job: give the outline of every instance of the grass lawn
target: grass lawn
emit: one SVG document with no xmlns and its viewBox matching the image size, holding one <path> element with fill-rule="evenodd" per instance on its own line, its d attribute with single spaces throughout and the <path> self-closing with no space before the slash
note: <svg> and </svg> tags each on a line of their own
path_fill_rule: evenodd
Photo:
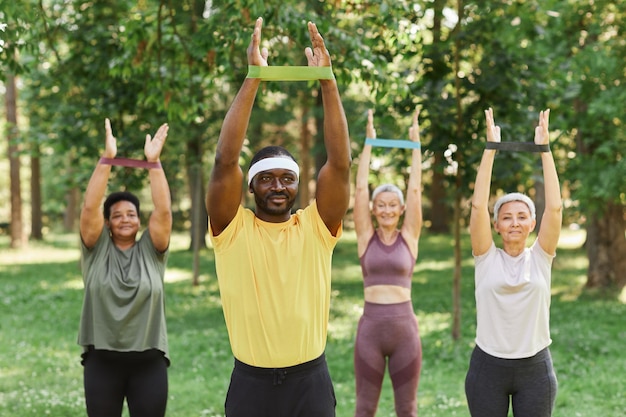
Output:
<svg viewBox="0 0 626 417">
<path fill-rule="evenodd" d="M 82 368 L 79 361 L 80 348 L 75 344 L 82 298 L 82 282 L 78 264 L 79 256 L 77 235 L 50 235 L 44 243 L 32 242 L 27 250 L 16 251 L 9 249 L 7 236 L 0 236 L 0 398 L 0 417 L 85 416 L 82 383 Z M 553 290 L 551 323 L 553 344 L 551 348 L 559 382 L 555 417 L 614 417 L 626 415 L 626 325 L 626 305 L 609 296 L 584 292 L 586 257 L 581 247 L 584 233 L 565 231 L 553 269 Z M 232 366 L 232 359 L 222 315 L 212 253 L 209 249 L 202 252 L 200 286 L 191 286 L 192 260 L 186 235 L 175 235 L 172 242 L 172 251 L 166 275 L 168 329 L 172 362 L 169 373 L 168 417 L 214 417 L 223 415 L 223 404 Z M 419 390 L 419 416 L 468 416 L 464 392 L 464 378 L 473 344 L 475 326 L 473 290 L 473 267 L 468 240 L 464 236 L 462 299 L 462 337 L 456 342 L 451 339 L 453 243 L 450 236 L 426 235 L 422 236 L 413 289 L 413 302 L 419 321 L 424 353 L 423 367 Z M 350 417 L 354 409 L 354 386 L 352 362 L 353 341 L 362 303 L 362 286 L 354 233 L 347 232 L 336 249 L 333 264 L 333 295 L 327 347 L 327 355 L 338 401 L 337 417 Z M 386 378 L 377 417 L 395 416 L 390 381 Z"/>
</svg>

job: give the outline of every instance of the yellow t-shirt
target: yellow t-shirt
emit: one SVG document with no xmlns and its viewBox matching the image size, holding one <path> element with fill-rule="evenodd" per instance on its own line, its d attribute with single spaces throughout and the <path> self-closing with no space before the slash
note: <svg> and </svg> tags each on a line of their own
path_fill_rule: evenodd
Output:
<svg viewBox="0 0 626 417">
<path fill-rule="evenodd" d="M 333 236 L 320 218 L 315 201 L 310 206 L 293 214 L 288 221 L 281 223 L 268 223 L 257 218 L 253 212 L 240 206 L 235 217 L 223 232 L 217 236 L 209 235 L 214 247 L 216 268 L 225 320 L 233 353 L 237 359 L 249 365 L 267 368 L 292 366 L 318 358 L 325 349 L 329 314 L 332 252 L 343 230 Z"/>
</svg>

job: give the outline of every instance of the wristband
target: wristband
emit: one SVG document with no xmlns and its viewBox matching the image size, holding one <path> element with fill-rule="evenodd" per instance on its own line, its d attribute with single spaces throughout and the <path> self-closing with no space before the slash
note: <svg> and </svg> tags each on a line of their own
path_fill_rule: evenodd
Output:
<svg viewBox="0 0 626 417">
<path fill-rule="evenodd" d="M 548 144 L 536 144 L 532 142 L 486 142 L 485 149 L 494 149 L 502 151 L 508 151 L 531 152 L 550 152 L 550 148 Z"/>
<path fill-rule="evenodd" d="M 100 164 L 112 165 L 130 167 L 135 168 L 158 169 L 162 168 L 160 161 L 154 162 L 125 158 L 110 158 L 102 157 L 99 161 Z"/>
<path fill-rule="evenodd" d="M 249 65 L 248 68 L 247 78 L 259 78 L 265 81 L 299 81 L 320 80 L 325 79 L 329 80 L 336 79 L 332 71 L 332 67 L 328 66 L 257 66 Z"/>
<path fill-rule="evenodd" d="M 374 147 L 403 148 L 406 149 L 421 149 L 421 144 L 419 142 L 408 140 L 392 139 L 366 138 L 365 145 L 371 145 Z"/>
</svg>

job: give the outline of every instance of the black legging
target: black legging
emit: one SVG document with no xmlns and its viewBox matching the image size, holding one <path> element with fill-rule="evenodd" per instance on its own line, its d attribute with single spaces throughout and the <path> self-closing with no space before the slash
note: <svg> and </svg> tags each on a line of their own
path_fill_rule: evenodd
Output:
<svg viewBox="0 0 626 417">
<path fill-rule="evenodd" d="M 130 417 L 154 417 L 165 416 L 168 391 L 167 362 L 162 353 L 156 349 L 143 352 L 118 352 L 98 350 L 91 350 L 84 355 L 84 384 L 87 413 L 89 417 L 110 417 L 121 416 L 124 400 L 127 400 Z"/>
<path fill-rule="evenodd" d="M 546 348 L 530 358 L 518 359 L 504 359 L 491 356 L 477 347 L 473 351 L 465 383 L 465 390 L 471 417 L 507 417 L 511 401 L 514 417 L 547 417 L 551 416 L 554 406 L 557 390 L 557 381 L 552 362 L 550 351 Z"/>
</svg>

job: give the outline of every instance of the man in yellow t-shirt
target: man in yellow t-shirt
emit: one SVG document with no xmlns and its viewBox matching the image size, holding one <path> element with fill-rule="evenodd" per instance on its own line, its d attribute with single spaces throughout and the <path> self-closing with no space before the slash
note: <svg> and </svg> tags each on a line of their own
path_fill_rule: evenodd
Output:
<svg viewBox="0 0 626 417">
<path fill-rule="evenodd" d="M 292 155 L 282 147 L 272 146 L 261 149 L 252 159 L 247 180 L 249 191 L 255 196 L 255 212 L 241 206 L 241 186 L 243 175 L 239 159 L 253 105 L 261 78 L 246 78 L 225 118 L 217 145 L 215 162 L 207 194 L 207 206 L 210 222 L 210 236 L 215 249 L 216 266 L 224 314 L 235 362 L 225 405 L 226 417 L 258 417 L 282 415 L 306 417 L 330 417 L 335 415 L 336 401 L 324 354 L 330 302 L 330 276 L 332 252 L 342 232 L 342 220 L 349 203 L 350 146 L 347 124 L 335 78 L 320 80 L 324 111 L 324 141 L 328 158 L 318 175 L 315 199 L 309 206 L 292 214 L 292 210 L 298 191 L 299 167 Z M 312 47 L 304 49 L 310 67 L 331 67 L 330 56 L 315 25 L 309 21 L 308 26 Z M 260 48 L 262 19 L 258 18 L 247 53 L 250 66 L 267 66 L 268 50 Z"/>
</svg>

